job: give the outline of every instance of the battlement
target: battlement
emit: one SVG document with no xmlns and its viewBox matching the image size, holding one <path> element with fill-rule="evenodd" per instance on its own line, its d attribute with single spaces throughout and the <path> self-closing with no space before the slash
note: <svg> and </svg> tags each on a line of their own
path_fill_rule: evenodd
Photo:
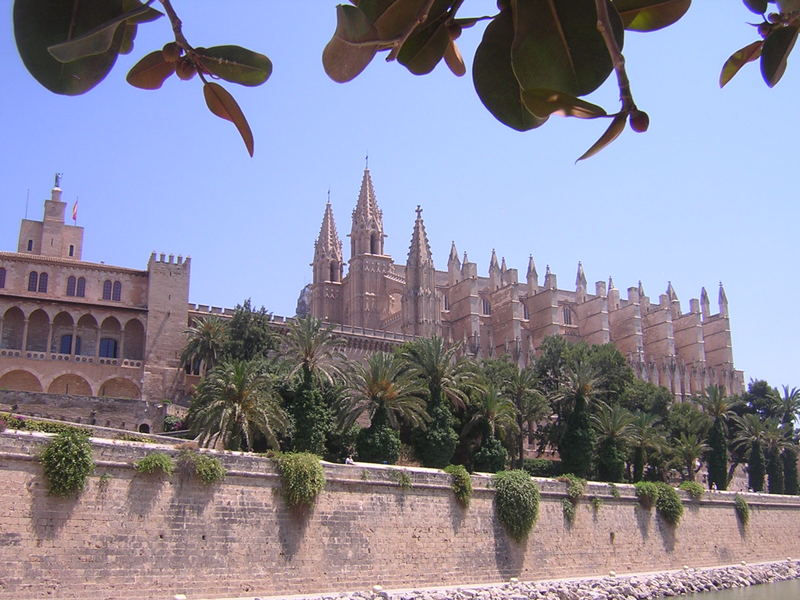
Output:
<svg viewBox="0 0 800 600">
<path fill-rule="evenodd" d="M 167 254 L 163 252 L 157 254 L 155 251 L 152 251 L 147 265 L 158 264 L 171 265 L 189 267 L 191 262 L 191 257 L 188 256 L 184 258 L 182 255 Z"/>
</svg>

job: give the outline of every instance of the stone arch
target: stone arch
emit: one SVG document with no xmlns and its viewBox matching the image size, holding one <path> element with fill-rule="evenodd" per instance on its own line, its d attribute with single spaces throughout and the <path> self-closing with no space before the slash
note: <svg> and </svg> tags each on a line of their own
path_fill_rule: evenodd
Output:
<svg viewBox="0 0 800 600">
<path fill-rule="evenodd" d="M 3 314 L 3 323 L 2 338 L 0 338 L 0 347 L 7 349 L 12 349 L 21 350 L 22 348 L 24 329 L 24 315 L 21 309 L 17 307 L 11 307 Z"/>
<path fill-rule="evenodd" d="M 147 434 L 151 433 L 151 427 L 149 423 L 140 423 L 138 427 L 138 432 Z"/>
<path fill-rule="evenodd" d="M 38 378 L 33 374 L 28 371 L 19 369 L 9 371 L 0 377 L 0 389 L 5 390 L 35 392 L 42 392 L 43 388 Z"/>
<path fill-rule="evenodd" d="M 28 323 L 26 343 L 26 350 L 37 352 L 48 352 L 48 344 L 50 332 L 50 318 L 44 310 L 38 309 L 32 312 L 28 319 Z"/>
<path fill-rule="evenodd" d="M 117 358 L 119 355 L 119 347 L 121 340 L 121 326 L 119 321 L 115 317 L 111 316 L 104 319 L 101 325 L 100 331 L 99 350 L 99 356 L 107 358 Z"/>
<path fill-rule="evenodd" d="M 145 335 L 144 327 L 140 320 L 134 318 L 130 320 L 125 324 L 124 333 L 124 354 L 123 358 L 133 360 L 143 360 L 144 355 Z"/>
<path fill-rule="evenodd" d="M 93 396 L 90 384 L 81 376 L 74 374 L 64 374 L 55 378 L 48 387 L 47 392 L 53 394 L 64 394 L 88 396 Z"/>
<path fill-rule="evenodd" d="M 73 346 L 74 321 L 72 316 L 66 312 L 60 312 L 53 318 L 52 325 L 52 338 L 50 352 L 64 354 L 71 354 Z"/>
<path fill-rule="evenodd" d="M 128 379 L 120 377 L 114 377 L 104 382 L 100 387 L 100 396 L 105 397 L 132 399 L 140 399 L 140 391 L 137 385 Z"/>
<path fill-rule="evenodd" d="M 76 351 L 76 354 L 84 356 L 95 356 L 97 353 L 98 333 L 99 327 L 97 321 L 93 315 L 89 314 L 84 314 L 79 319 L 77 323 L 77 335 L 82 341 L 80 351 Z"/>
</svg>

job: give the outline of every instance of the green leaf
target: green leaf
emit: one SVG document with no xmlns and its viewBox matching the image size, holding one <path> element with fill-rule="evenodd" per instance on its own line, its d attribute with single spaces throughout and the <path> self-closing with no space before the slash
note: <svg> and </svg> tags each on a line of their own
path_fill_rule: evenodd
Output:
<svg viewBox="0 0 800 600">
<path fill-rule="evenodd" d="M 518 131 L 525 131 L 541 126 L 548 118 L 539 118 L 530 113 L 522 103 L 520 86 L 511 67 L 511 46 L 514 38 L 513 19 L 509 10 L 505 10 L 493 19 L 486 28 L 481 42 L 476 51 L 473 63 L 473 80 L 476 91 L 483 104 L 493 116 L 506 125 Z"/>
<path fill-rule="evenodd" d="M 337 13 L 337 27 L 333 37 L 324 49 L 322 59 L 325 71 L 332 80 L 343 83 L 351 80 L 365 69 L 377 52 L 377 45 L 355 45 L 377 39 L 377 32 L 365 14 L 359 7 L 344 5 L 338 5 L 336 9 Z"/>
<path fill-rule="evenodd" d="M 670 25 L 679 20 L 689 9 L 692 0 L 612 0 L 618 12 L 626 29 L 638 31 L 654 31 Z"/>
<path fill-rule="evenodd" d="M 794 25 L 774 29 L 763 42 L 760 64 L 763 77 L 769 87 L 775 86 L 784 74 L 787 64 L 788 57 L 794 46 L 798 35 L 798 26 Z"/>
<path fill-rule="evenodd" d="M 558 114 L 562 116 L 570 116 L 580 118 L 595 118 L 607 115 L 606 111 L 601 107 L 565 93 L 552 90 L 538 89 L 522 91 L 522 100 L 527 109 L 533 114 L 541 118 L 547 117 L 553 114 Z"/>
<path fill-rule="evenodd" d="M 397 56 L 398 62 L 405 66 L 410 72 L 416 75 L 423 75 L 431 72 L 443 57 L 451 40 L 444 19 L 439 19 L 425 26 L 421 26 L 417 28 L 402 46 Z"/>
<path fill-rule="evenodd" d="M 586 159 L 598 153 L 616 139 L 621 134 L 625 127 L 627 116 L 624 112 L 616 115 L 605 132 L 582 156 L 578 158 L 576 162 Z"/>
<path fill-rule="evenodd" d="M 720 76 L 719 83 L 720 87 L 724 87 L 746 63 L 754 61 L 761 56 L 762 48 L 764 43 L 761 39 L 739 50 L 729 57 L 723 66 Z"/>
<path fill-rule="evenodd" d="M 767 12 L 768 4 L 768 0 L 743 0 L 746 7 L 752 12 L 757 14 L 762 15 Z"/>
<path fill-rule="evenodd" d="M 152 11 L 148 6 L 140 5 L 135 8 L 121 14 L 98 26 L 86 33 L 61 43 L 48 47 L 49 52 L 58 62 L 68 63 L 84 57 L 103 53 L 109 50 L 114 40 L 117 29 L 126 21 L 148 13 Z"/>
<path fill-rule="evenodd" d="M 159 89 L 168 77 L 175 73 L 176 63 L 171 63 L 164 60 L 162 51 L 158 50 L 147 55 L 134 65 L 128 73 L 126 79 L 128 83 L 138 88 L 150 90 Z"/>
<path fill-rule="evenodd" d="M 597 18 L 594 0 L 511 0 L 514 29 L 514 38 L 511 50 L 513 71 L 523 89 L 552 89 L 575 96 L 587 94 L 599 87 L 612 71 L 612 62 L 603 39 L 597 28 Z M 608 10 L 617 43 L 622 47 L 623 37 L 622 25 L 614 10 Z"/>
<path fill-rule="evenodd" d="M 265 82 L 272 73 L 272 63 L 266 56 L 236 45 L 226 45 L 207 48 L 198 48 L 197 51 L 200 55 L 200 62 L 207 71 L 227 81 L 248 86 L 256 86 Z"/>
<path fill-rule="evenodd" d="M 386 7 L 374 23 L 380 39 L 387 40 L 395 38 L 405 32 L 416 20 L 421 9 L 426 4 L 426 0 L 395 0 L 392 4 Z"/>
<path fill-rule="evenodd" d="M 103 80 L 113 66 L 124 37 L 122 28 L 118 27 L 111 45 L 106 52 L 82 58 L 65 64 L 58 61 L 47 51 L 49 47 L 80 37 L 124 13 L 123 0 L 32 0 L 15 0 L 13 12 L 14 32 L 18 51 L 27 69 L 38 82 L 54 93 L 69 95 L 78 95 L 86 92 Z"/>
<path fill-rule="evenodd" d="M 238 104 L 230 93 L 217 83 L 209 82 L 204 85 L 203 91 L 206 103 L 210 111 L 217 116 L 223 119 L 231 121 L 235 125 L 241 136 L 251 157 L 253 156 L 254 150 L 254 141 L 252 132 L 248 123 Z"/>
</svg>

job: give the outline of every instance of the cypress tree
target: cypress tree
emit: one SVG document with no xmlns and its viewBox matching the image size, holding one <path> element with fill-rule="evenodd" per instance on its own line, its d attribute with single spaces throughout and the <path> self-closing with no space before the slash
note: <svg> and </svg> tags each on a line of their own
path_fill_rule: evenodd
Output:
<svg viewBox="0 0 800 600">
<path fill-rule="evenodd" d="M 779 450 L 773 450 L 768 453 L 767 467 L 766 467 L 768 478 L 768 492 L 771 494 L 784 494 L 784 467 Z"/>
<path fill-rule="evenodd" d="M 764 488 L 765 466 L 764 454 L 759 441 L 753 441 L 751 447 L 748 460 L 748 487 L 755 492 L 762 492 Z"/>
<path fill-rule="evenodd" d="M 725 432 L 724 424 L 721 418 L 717 416 L 710 432 L 708 441 L 711 449 L 708 454 L 708 463 L 709 487 L 716 483 L 716 488 L 720 490 L 726 490 L 727 485 L 728 452 L 727 445 L 727 438 Z"/>
<path fill-rule="evenodd" d="M 797 455 L 795 451 L 789 448 L 785 449 L 782 455 L 782 459 L 784 472 L 784 493 L 792 495 L 798 495 Z"/>
<path fill-rule="evenodd" d="M 564 473 L 571 473 L 579 477 L 588 478 L 592 471 L 592 455 L 594 443 L 594 437 L 586 402 L 584 398 L 578 397 L 573 410 L 567 420 L 565 432 L 559 444 L 559 453 L 562 463 L 562 469 Z"/>
</svg>

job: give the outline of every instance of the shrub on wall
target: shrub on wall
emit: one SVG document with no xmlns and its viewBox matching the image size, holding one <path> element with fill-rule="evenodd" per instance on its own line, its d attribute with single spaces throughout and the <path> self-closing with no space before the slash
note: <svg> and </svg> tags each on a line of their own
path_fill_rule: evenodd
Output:
<svg viewBox="0 0 800 600">
<path fill-rule="evenodd" d="M 449 465 L 443 470 L 447 473 L 451 475 L 451 485 L 454 493 L 461 506 L 468 507 L 470 503 L 472 492 L 472 482 L 469 474 L 463 465 Z"/>
<path fill-rule="evenodd" d="M 134 468 L 138 471 L 145 474 L 163 473 L 168 476 L 172 475 L 175 466 L 174 462 L 170 456 L 164 453 L 156 452 L 148 455 L 134 462 Z"/>
<path fill-rule="evenodd" d="M 178 458 L 178 463 L 194 475 L 202 482 L 208 485 L 220 482 L 224 479 L 226 472 L 220 461 L 215 457 L 192 451 L 187 449 L 182 451 Z"/>
<path fill-rule="evenodd" d="M 658 486 L 653 482 L 641 481 L 634 484 L 636 496 L 642 506 L 648 509 L 654 505 L 658 496 Z"/>
<path fill-rule="evenodd" d="M 282 480 L 283 494 L 287 503 L 290 507 L 307 506 L 313 504 L 317 496 L 324 486 L 325 482 L 324 472 L 320 462 L 319 456 L 309 453 L 286 453 L 278 455 L 275 459 Z"/>
<path fill-rule="evenodd" d="M 734 500 L 734 505 L 737 516 L 741 523 L 746 526 L 749 522 L 750 512 L 749 506 L 745 498 L 738 494 L 736 494 Z"/>
<path fill-rule="evenodd" d="M 577 503 L 578 499 L 585 493 L 586 485 L 586 480 L 570 473 L 561 476 L 558 480 L 566 483 L 566 491 L 568 499 L 574 503 Z"/>
<path fill-rule="evenodd" d="M 562 498 L 562 510 L 563 516 L 565 521 L 570 525 L 574 522 L 576 511 L 576 505 L 568 498 Z"/>
<path fill-rule="evenodd" d="M 620 494 L 619 490 L 615 484 L 613 483 L 609 483 L 608 486 L 610 495 L 614 498 L 620 498 Z"/>
<path fill-rule="evenodd" d="M 522 468 L 532 476 L 537 477 L 556 477 L 561 474 L 561 465 L 560 461 L 555 461 L 544 459 L 524 459 Z"/>
<path fill-rule="evenodd" d="M 524 539 L 533 526 L 538 516 L 540 499 L 539 489 L 528 474 L 521 470 L 501 471 L 493 476 L 493 480 L 496 490 L 495 507 L 498 518 L 505 528 L 510 537 L 516 541 L 520 541 Z"/>
<path fill-rule="evenodd" d="M 54 439 L 50 441 L 41 453 L 40 458 L 49 487 L 49 492 L 54 495 L 67 496 L 82 490 L 89 475 L 94 470 L 94 463 L 92 457 L 92 450 L 88 440 L 88 436 L 81 432 L 73 430 L 60 432 Z"/>
<path fill-rule="evenodd" d="M 657 482 L 658 494 L 656 500 L 656 508 L 659 514 L 664 520 L 673 525 L 677 524 L 682 516 L 684 508 L 682 501 L 675 488 L 665 483 Z"/>
<path fill-rule="evenodd" d="M 34 431 L 57 434 L 66 431 L 76 431 L 82 433 L 88 437 L 91 432 L 87 429 L 61 423 L 42 421 L 24 417 L 11 415 L 10 413 L 0 413 L 0 418 L 5 422 L 7 427 L 12 429 L 21 430 Z"/>
<path fill-rule="evenodd" d="M 694 500 L 699 500 L 704 496 L 705 492 L 705 488 L 700 484 L 696 482 L 692 481 L 683 481 L 678 488 L 688 493 L 689 496 Z"/>
</svg>

